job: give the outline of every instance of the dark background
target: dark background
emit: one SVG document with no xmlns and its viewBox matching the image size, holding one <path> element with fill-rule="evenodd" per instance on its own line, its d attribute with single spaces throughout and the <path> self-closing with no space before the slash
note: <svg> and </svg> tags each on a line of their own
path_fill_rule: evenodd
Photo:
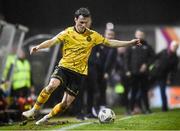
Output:
<svg viewBox="0 0 180 131">
<path fill-rule="evenodd" d="M 48 29 L 61 26 L 68 26 L 73 24 L 73 17 L 74 11 L 80 7 L 88 7 L 92 13 L 93 21 L 93 26 L 97 27 L 105 24 L 106 22 L 111 21 L 119 25 L 150 25 L 148 24 L 155 25 L 176 25 L 180 23 L 180 0 L 0 0 L 0 13 L 3 14 L 6 21 L 14 24 L 19 23 L 27 26 L 31 28 Z"/>
</svg>

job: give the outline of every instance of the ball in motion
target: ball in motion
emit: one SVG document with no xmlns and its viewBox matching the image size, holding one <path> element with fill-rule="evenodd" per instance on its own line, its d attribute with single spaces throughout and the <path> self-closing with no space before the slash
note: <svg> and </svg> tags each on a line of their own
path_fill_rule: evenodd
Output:
<svg viewBox="0 0 180 131">
<path fill-rule="evenodd" d="M 114 111 L 109 108 L 103 108 L 105 109 L 101 109 L 98 115 L 99 122 L 102 123 L 109 123 L 114 122 L 116 117 Z"/>
</svg>

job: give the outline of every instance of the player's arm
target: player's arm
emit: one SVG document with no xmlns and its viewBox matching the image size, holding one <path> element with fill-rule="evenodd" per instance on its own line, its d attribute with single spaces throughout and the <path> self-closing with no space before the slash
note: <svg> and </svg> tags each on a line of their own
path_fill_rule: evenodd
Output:
<svg viewBox="0 0 180 131">
<path fill-rule="evenodd" d="M 133 45 L 141 45 L 140 40 L 138 39 L 133 39 L 130 41 L 123 41 L 115 40 L 111 39 L 113 40 L 108 40 L 109 42 L 108 41 L 108 46 L 113 47 L 125 47 Z"/>
<path fill-rule="evenodd" d="M 43 42 L 38 45 L 31 48 L 30 54 L 35 53 L 33 52 L 38 52 L 40 49 L 49 48 L 59 42 L 58 38 L 55 37 L 55 38 L 50 39 Z"/>
</svg>

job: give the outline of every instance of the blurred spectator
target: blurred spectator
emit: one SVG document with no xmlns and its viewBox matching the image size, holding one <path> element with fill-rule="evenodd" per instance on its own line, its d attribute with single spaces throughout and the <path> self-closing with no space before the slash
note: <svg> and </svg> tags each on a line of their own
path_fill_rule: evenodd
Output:
<svg viewBox="0 0 180 131">
<path fill-rule="evenodd" d="M 127 70 L 126 74 L 129 78 L 130 77 L 132 84 L 131 94 L 130 103 L 130 107 L 133 115 L 137 110 L 134 110 L 136 106 L 141 109 L 140 110 L 141 111 L 145 113 L 149 113 L 151 112 L 149 106 L 148 98 L 147 94 L 149 86 L 148 81 L 148 68 L 153 59 L 154 55 L 154 52 L 151 46 L 146 42 L 145 37 L 144 31 L 141 29 L 137 29 L 135 32 L 135 37 L 141 40 L 142 46 L 133 46 L 128 48 L 126 54 L 126 70 Z M 143 102 L 143 106 L 142 104 Z M 139 112 L 139 109 L 138 111 Z"/>
<path fill-rule="evenodd" d="M 115 68 L 114 66 L 115 71 L 114 71 L 119 77 L 115 78 L 117 79 L 116 82 L 117 84 L 115 86 L 115 91 L 118 95 L 119 93 L 120 99 L 120 105 L 121 105 L 125 106 L 126 112 L 125 112 L 127 115 L 130 114 L 129 104 L 129 100 L 128 96 L 131 84 L 129 79 L 130 78 L 126 76 L 125 63 L 125 55 L 126 49 L 125 47 L 121 47 L 117 49 L 117 54 Z M 115 76 L 114 74 L 113 76 Z"/>
<path fill-rule="evenodd" d="M 29 62 L 26 58 L 25 53 L 21 48 L 17 54 L 17 60 L 15 54 L 10 54 L 7 58 L 6 64 L 3 75 L 4 75 L 4 78 L 7 83 L 10 84 L 10 79 L 12 76 L 11 87 L 11 92 L 10 94 L 13 98 L 13 102 L 11 106 L 11 108 L 20 109 L 20 111 L 24 111 L 25 106 L 26 102 L 32 102 L 29 97 L 31 94 L 31 90 L 33 91 L 32 85 L 31 72 L 31 67 Z"/>
<path fill-rule="evenodd" d="M 10 79 L 10 75 L 11 71 L 9 71 L 13 69 L 11 69 L 12 67 L 12 65 L 14 65 L 16 57 L 16 49 L 17 48 L 13 47 L 7 57 L 4 70 L 3 73 L 3 79 L 2 77 L 3 81 L 8 80 Z"/>
<path fill-rule="evenodd" d="M 115 63 L 117 53 L 116 48 L 111 48 L 101 45 L 100 45 L 96 47 L 95 46 L 94 55 L 93 61 L 95 62 L 94 67 L 94 68 L 96 72 L 96 76 L 97 74 L 95 85 L 96 83 L 96 93 L 96 97 L 95 99 L 97 103 L 95 108 L 93 108 L 94 112 L 94 115 L 98 114 L 99 110 L 105 107 L 106 105 L 106 95 L 107 83 L 107 79 L 108 79 L 113 66 Z M 110 28 L 107 26 L 104 33 L 104 37 L 108 39 L 115 39 L 115 35 L 114 26 L 113 24 L 110 24 L 114 27 Z M 107 25 L 109 24 L 108 22 Z"/>
<path fill-rule="evenodd" d="M 176 52 L 178 48 L 179 44 L 175 41 L 172 41 L 170 44 L 169 48 L 163 50 L 159 53 L 157 54 L 156 59 L 153 65 L 152 65 L 150 70 L 151 72 L 152 77 L 157 83 L 160 87 L 160 90 L 162 102 L 162 111 L 167 111 L 168 109 L 167 101 L 166 90 L 167 84 L 171 84 L 172 79 L 173 81 L 174 76 L 177 71 L 178 62 L 178 58 Z"/>
</svg>

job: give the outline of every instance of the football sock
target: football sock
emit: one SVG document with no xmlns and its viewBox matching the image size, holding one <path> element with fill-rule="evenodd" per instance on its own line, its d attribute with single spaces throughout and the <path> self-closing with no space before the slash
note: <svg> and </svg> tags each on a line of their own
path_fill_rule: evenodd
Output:
<svg viewBox="0 0 180 131">
<path fill-rule="evenodd" d="M 40 109 L 41 105 L 45 103 L 48 99 L 50 95 L 51 94 L 47 92 L 46 89 L 43 89 L 39 95 L 34 106 L 35 109 L 38 110 Z"/>
<path fill-rule="evenodd" d="M 62 105 L 62 103 L 60 103 L 56 105 L 48 115 L 49 117 L 50 118 L 58 114 L 58 113 L 62 113 L 65 109 Z"/>
</svg>

